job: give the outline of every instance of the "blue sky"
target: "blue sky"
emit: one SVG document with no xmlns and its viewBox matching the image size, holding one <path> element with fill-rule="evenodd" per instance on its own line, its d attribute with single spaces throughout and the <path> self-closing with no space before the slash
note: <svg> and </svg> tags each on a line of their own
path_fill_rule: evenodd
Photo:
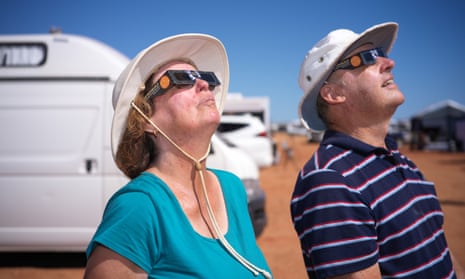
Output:
<svg viewBox="0 0 465 279">
<path fill-rule="evenodd" d="M 61 0 L 2 0 L 0 8 L 0 34 L 47 33 L 52 26 L 60 27 L 64 33 L 84 35 L 101 41 L 115 48 L 130 58 L 134 57 L 139 51 L 156 41 L 170 35 L 193 32 L 206 33 L 216 36 L 224 43 L 228 53 L 231 73 L 230 92 L 239 92 L 246 96 L 270 96 L 272 122 L 284 122 L 297 118 L 297 106 L 302 93 L 297 83 L 299 68 L 306 53 L 315 43 L 333 29 L 347 28 L 359 33 L 372 25 L 388 21 L 398 22 L 400 26 L 397 41 L 390 55 L 396 62 L 394 73 L 395 79 L 406 97 L 405 103 L 399 108 L 394 117 L 400 119 L 405 119 L 433 104 L 447 99 L 451 99 L 465 105 L 465 90 L 462 83 L 465 79 L 465 0 L 426 1 L 422 0 L 360 1 L 327 0 L 323 1 L 305 0 L 276 1 L 272 0 L 197 1 L 141 0 L 128 1 L 86 0 L 77 1 Z"/>
</svg>

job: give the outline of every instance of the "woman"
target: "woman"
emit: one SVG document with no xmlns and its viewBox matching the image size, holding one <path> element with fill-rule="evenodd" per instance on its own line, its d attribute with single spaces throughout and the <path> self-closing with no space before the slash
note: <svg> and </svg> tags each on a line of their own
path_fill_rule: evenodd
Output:
<svg viewBox="0 0 465 279">
<path fill-rule="evenodd" d="M 85 274 L 85 278 L 258 278 L 271 278 L 267 264 L 256 242 L 247 209 L 247 198 L 241 181 L 232 174 L 224 171 L 205 169 L 205 159 L 209 152 L 211 137 L 219 123 L 224 99 L 227 92 L 229 73 L 227 56 L 223 46 L 216 38 L 201 34 L 185 34 L 167 38 L 154 44 L 137 55 L 122 73 L 115 86 L 113 98 L 115 110 L 112 128 L 112 149 L 117 166 L 132 180 L 115 194 L 108 203 L 101 223 L 87 249 L 88 261 Z"/>
</svg>

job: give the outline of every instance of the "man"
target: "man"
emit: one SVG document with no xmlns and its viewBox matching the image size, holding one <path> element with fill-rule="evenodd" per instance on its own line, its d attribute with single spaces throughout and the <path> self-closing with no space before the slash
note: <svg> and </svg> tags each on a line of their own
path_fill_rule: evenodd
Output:
<svg viewBox="0 0 465 279">
<path fill-rule="evenodd" d="M 404 96 L 395 83 L 392 71 L 395 62 L 387 56 L 397 36 L 398 25 L 393 22 L 374 26 L 359 34 L 344 29 L 331 32 L 308 52 L 300 69 L 299 83 L 304 93 L 299 105 L 299 114 L 304 126 L 314 130 L 325 130 L 325 135 L 317 151 L 301 170 L 297 179 L 291 203 L 291 212 L 295 229 L 299 237 L 309 278 L 459 278 L 458 265 L 454 271 L 452 256 L 448 248 L 443 230 L 443 216 L 433 184 L 425 179 L 414 163 L 399 152 L 395 142 L 387 137 L 389 123 L 397 107 L 404 102 Z"/>
</svg>

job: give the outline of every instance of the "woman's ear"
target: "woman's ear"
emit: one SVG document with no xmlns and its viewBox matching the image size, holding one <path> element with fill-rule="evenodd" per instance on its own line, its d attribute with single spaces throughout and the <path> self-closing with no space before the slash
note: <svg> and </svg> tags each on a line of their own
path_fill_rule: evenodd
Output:
<svg viewBox="0 0 465 279">
<path fill-rule="evenodd" d="M 144 131 L 150 134 L 152 134 L 156 137 L 158 133 L 159 130 L 157 126 L 151 123 L 149 123 L 145 124 L 145 126 Z"/>
<path fill-rule="evenodd" d="M 151 132 L 156 131 L 156 129 L 154 129 L 154 127 L 150 124 L 149 123 L 145 124 L 145 126 L 144 131 L 148 133 L 153 133 Z"/>
<path fill-rule="evenodd" d="M 329 104 L 335 104 L 342 103 L 345 101 L 346 97 L 337 90 L 337 85 L 328 83 L 325 83 L 321 89 L 320 90 L 320 94 L 322 99 L 323 99 Z"/>
</svg>

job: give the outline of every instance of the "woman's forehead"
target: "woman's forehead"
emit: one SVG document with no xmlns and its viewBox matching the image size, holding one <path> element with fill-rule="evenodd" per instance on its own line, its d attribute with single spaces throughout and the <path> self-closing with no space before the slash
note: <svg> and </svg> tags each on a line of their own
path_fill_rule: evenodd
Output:
<svg viewBox="0 0 465 279">
<path fill-rule="evenodd" d="M 168 70 L 197 70 L 196 66 L 192 63 L 189 61 L 183 60 L 179 59 L 181 60 L 174 60 L 166 63 L 159 67 L 154 73 L 154 80 L 158 80 L 161 76 L 164 73 Z"/>
</svg>

